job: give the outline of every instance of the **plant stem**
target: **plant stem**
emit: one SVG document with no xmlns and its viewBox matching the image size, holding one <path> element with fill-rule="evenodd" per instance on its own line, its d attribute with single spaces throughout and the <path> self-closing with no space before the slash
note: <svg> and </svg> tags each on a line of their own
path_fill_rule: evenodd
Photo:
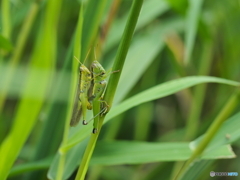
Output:
<svg viewBox="0 0 240 180">
<path fill-rule="evenodd" d="M 72 75 L 71 90 L 69 104 L 70 104 L 69 107 L 67 117 L 67 119 L 65 123 L 63 137 L 62 143 L 60 149 L 59 147 L 60 153 L 59 151 L 60 157 L 60 158 L 57 171 L 57 180 L 61 180 L 63 175 L 64 168 L 65 162 L 66 152 L 60 150 L 61 148 L 63 146 L 67 143 L 68 138 L 69 130 L 70 119 L 73 107 L 74 91 L 76 85 L 77 79 L 77 68 L 78 64 L 74 57 L 77 57 L 78 59 L 81 57 L 82 49 L 81 43 L 80 43 L 82 39 L 82 34 L 83 14 L 83 6 L 84 5 L 80 4 L 80 8 L 79 13 L 78 22 L 75 33 L 74 45 L 73 56 L 73 65 L 72 63 L 73 68 Z"/>
<path fill-rule="evenodd" d="M 218 131 L 224 122 L 233 111 L 238 104 L 240 95 L 240 91 L 238 89 L 229 99 L 225 106 L 220 113 L 213 122 L 207 131 L 205 135 L 200 143 L 194 151 L 190 158 L 189 159 L 183 166 L 180 171 L 174 179 L 181 179 L 181 178 L 194 161 L 199 157 Z"/>
<path fill-rule="evenodd" d="M 77 176 L 76 176 L 75 180 L 84 180 L 89 164 L 91 157 L 97 141 L 101 128 L 103 123 L 104 117 L 96 116 L 94 119 L 94 123 L 97 122 L 98 122 L 97 128 L 98 130 L 99 131 L 95 134 L 92 133 L 91 136 L 90 140 L 85 151 L 84 155 L 78 170 Z M 94 100 L 93 102 L 93 106 L 94 116 L 100 112 L 100 101 L 98 100 Z"/>
<path fill-rule="evenodd" d="M 126 57 L 132 38 L 134 31 L 138 18 L 143 2 L 143 0 L 134 0 L 129 17 L 128 16 L 127 24 L 124 31 L 122 39 L 119 46 L 112 70 L 115 71 L 119 70 L 119 72 L 118 73 L 114 73 L 110 76 L 109 83 L 107 87 L 104 99 L 106 100 L 109 106 L 109 110 L 111 108 L 113 101 L 114 96 L 116 91 L 119 80 L 123 67 Z"/>
<path fill-rule="evenodd" d="M 120 45 L 118 49 L 117 55 L 113 66 L 113 70 L 118 70 L 122 70 L 130 44 L 138 18 L 143 2 L 143 0 L 134 0 L 134 1 L 131 8 L 129 17 L 126 25 Z M 88 145 L 86 149 L 75 180 L 84 180 L 92 154 L 96 144 L 104 119 L 106 115 L 106 114 L 101 117 L 96 117 L 99 118 L 98 130 L 97 134 L 92 134 Z M 121 71 L 119 73 L 115 73 L 110 76 L 109 84 L 108 85 L 105 95 L 107 101 L 106 101 L 109 105 L 111 107 L 114 96 L 117 86 L 121 73 Z M 100 113 L 100 102 L 98 100 L 97 102 L 93 102 L 94 114 L 95 116 L 99 111 Z M 95 107 L 99 109 L 95 109 Z"/>
</svg>

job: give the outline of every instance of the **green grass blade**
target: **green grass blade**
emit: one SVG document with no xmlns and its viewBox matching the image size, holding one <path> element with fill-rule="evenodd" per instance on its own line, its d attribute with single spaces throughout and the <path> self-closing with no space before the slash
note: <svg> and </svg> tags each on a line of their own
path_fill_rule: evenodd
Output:
<svg viewBox="0 0 240 180">
<path fill-rule="evenodd" d="M 158 142 L 152 143 L 148 142 L 128 141 L 117 141 L 113 142 L 99 142 L 96 147 L 96 151 L 94 152 L 92 161 L 91 162 L 92 165 L 111 165 L 130 164 L 134 164 L 149 163 L 163 161 L 180 161 L 188 159 L 191 155 L 192 151 L 189 147 L 189 143 L 182 142 L 174 143 L 156 143 Z M 201 159 L 207 159 L 230 158 L 234 158 L 235 154 L 229 149 L 230 145 L 225 145 L 217 148 L 203 155 Z"/>
<path fill-rule="evenodd" d="M 188 64 L 191 59 L 191 55 L 193 50 L 194 44 L 194 43 L 196 36 L 199 19 L 200 14 L 202 5 L 203 4 L 203 0 L 189 0 L 189 8 L 187 14 L 186 24 L 185 39 L 185 43 L 186 49 L 185 47 L 184 63 L 187 64 Z"/>
<path fill-rule="evenodd" d="M 86 57 L 87 52 L 93 43 L 94 39 L 96 36 L 99 29 L 100 23 L 101 22 L 105 7 L 106 7 L 107 1 L 107 0 L 96 1 L 94 0 L 89 0 L 86 8 L 86 12 L 84 14 L 83 30 L 82 43 L 82 50 L 81 59 L 85 59 L 83 58 Z"/>
<path fill-rule="evenodd" d="M 191 76 L 193 77 L 188 77 L 170 81 L 156 86 L 138 94 L 126 100 L 120 104 L 112 108 L 112 109 L 107 115 L 105 121 L 106 122 L 113 118 L 114 117 L 137 105 L 163 97 L 173 94 L 179 91 L 193 86 L 198 84 L 205 83 L 221 83 L 235 86 L 239 86 L 240 84 L 237 82 L 219 78 L 214 77 L 202 76 Z M 66 151 L 87 137 L 89 132 L 91 131 L 91 127 L 87 126 L 80 126 L 79 131 L 69 138 L 68 142 L 66 146 L 62 147 L 62 151 Z"/>
<path fill-rule="evenodd" d="M 77 145 L 67 152 L 66 157 L 65 167 L 64 170 L 62 179 L 68 179 L 79 164 L 79 162 L 82 158 L 84 152 L 86 148 L 87 144 L 89 140 L 89 138 L 86 138 L 86 139 Z M 55 157 L 51 165 L 47 175 L 49 179 L 54 180 L 56 179 L 57 173 L 57 166 L 59 162 L 60 156 L 58 151 L 58 155 L 56 156 Z"/>
<path fill-rule="evenodd" d="M 180 19 L 175 20 L 169 19 L 171 20 L 154 25 L 147 30 L 142 33 L 137 34 L 133 39 L 133 41 L 128 53 L 122 74 L 120 78 L 116 94 L 114 100 L 114 104 L 119 103 L 134 86 L 138 81 L 144 73 L 145 71 L 151 64 L 159 52 L 163 50 L 165 42 L 165 38 L 168 33 L 172 30 L 181 31 L 184 25 L 183 21 Z M 134 74 L 132 70 L 133 70 L 134 68 Z M 131 76 L 128 75 L 131 74 Z"/>
<path fill-rule="evenodd" d="M 76 29 L 74 42 L 72 64 L 72 78 L 70 88 L 69 107 L 67 111 L 67 118 L 65 122 L 64 131 L 63 137 L 62 144 L 63 145 L 67 143 L 67 139 L 69 134 L 69 128 L 70 120 L 74 102 L 74 97 L 78 78 L 77 79 L 78 73 L 78 63 L 75 59 L 75 57 L 78 59 L 80 59 L 82 52 L 82 47 L 81 43 L 82 39 L 83 19 L 83 5 L 81 4 L 79 12 L 78 21 Z M 56 179 L 57 179 L 61 180 L 64 172 L 65 161 L 66 155 L 65 153 L 62 153 L 58 162 L 59 162 L 57 171 L 57 175 Z"/>
<path fill-rule="evenodd" d="M 138 22 L 136 26 L 136 31 L 140 29 L 145 26 L 152 21 L 157 17 L 161 15 L 166 12 L 170 8 L 167 2 L 163 0 L 149 0 L 144 2 Z M 113 24 L 113 25 L 110 30 L 105 47 L 104 46 L 104 51 L 107 51 L 114 46 L 120 41 L 122 34 L 124 30 L 124 26 L 127 20 L 127 14 L 120 19 L 117 19 Z"/>
<path fill-rule="evenodd" d="M 240 133 L 239 129 L 240 123 L 240 112 L 230 118 L 226 121 L 218 132 L 215 137 L 211 143 L 208 147 L 209 151 L 205 155 L 205 159 L 209 159 L 220 158 L 221 155 L 227 156 L 227 154 L 224 154 L 225 152 L 230 153 L 231 157 L 234 157 L 234 154 L 230 150 L 226 151 L 225 147 L 229 148 L 228 144 L 232 143 L 239 139 L 240 139 Z M 77 166 L 76 159 L 81 159 L 81 154 L 83 153 L 84 145 L 81 144 L 86 144 L 86 140 L 70 150 L 68 154 L 71 158 L 66 159 L 66 168 L 65 172 L 66 176 L 64 174 L 64 179 L 67 179 Z M 101 142 L 97 147 L 92 159 L 91 164 L 105 164 L 109 162 L 105 160 L 103 162 L 103 158 L 107 157 L 108 153 L 112 158 L 112 149 L 116 149 L 108 143 L 107 153 L 103 149 L 107 142 Z M 191 150 L 194 145 L 200 141 L 201 137 L 192 142 L 187 143 L 186 152 L 190 152 L 190 154 L 184 155 L 180 153 L 178 158 L 172 158 L 169 155 L 168 160 L 176 161 L 186 158 L 185 160 L 190 157 L 191 153 Z M 56 160 L 51 166 L 51 179 L 55 179 L 54 176 L 54 168 L 57 162 Z M 220 147 L 224 148 L 223 154 L 215 156 L 215 151 Z M 120 163 L 121 158 L 115 158 L 113 163 Z M 177 143 L 174 145 L 179 145 L 185 149 L 185 143 Z M 162 147 L 157 146 L 162 143 L 156 143 L 156 146 L 153 142 L 149 144 L 160 148 Z M 226 139 L 225 134 L 229 133 L 231 139 Z M 161 161 L 165 160 L 163 154 Z M 178 150 L 176 153 L 174 150 L 173 154 L 178 154 Z M 167 145 L 171 145 L 173 143 L 166 143 Z M 146 144 L 143 142 L 135 142 L 140 143 Z M 148 156 L 146 155 L 142 154 L 142 156 Z M 57 159 L 59 155 L 54 158 Z M 137 160 L 135 162 L 131 161 L 136 164 Z M 130 141 L 125 143 L 131 143 Z M 119 153 L 119 150 L 115 150 Z M 92 128 L 90 126 L 90 131 Z M 129 160 L 125 160 L 127 161 L 129 162 Z M 129 147 L 124 147 L 127 148 Z"/>
<path fill-rule="evenodd" d="M 239 112 L 233 116 L 226 121 L 219 130 L 210 143 L 207 147 L 205 151 L 208 151 L 214 148 L 216 148 L 222 145 L 229 144 L 230 144 L 240 139 L 240 128 L 239 130 L 240 124 L 240 112 Z M 191 145 L 192 149 L 195 149 L 199 143 L 200 143 L 204 136 L 202 136 L 191 142 L 190 147 Z"/>
<path fill-rule="evenodd" d="M 32 60 L 30 65 L 31 69 L 29 69 L 27 82 L 25 88 L 23 92 L 21 101 L 19 104 L 16 114 L 14 123 L 12 128 L 10 132 L 6 138 L 1 145 L 0 150 L 1 161 L 0 162 L 0 179 L 6 179 L 9 173 L 10 169 L 18 155 L 23 145 L 27 139 L 36 121 L 44 101 L 48 84 L 51 78 L 53 66 L 55 63 L 55 55 L 57 22 L 61 3 L 61 1 L 50 1 L 47 5 L 46 15 L 44 21 L 44 26 L 43 30 L 39 35 L 38 41 L 32 56 Z M 38 81 L 38 78 L 34 72 L 34 68 L 41 69 L 42 77 L 41 81 Z M 38 93 L 40 99 L 32 99 L 27 97 L 29 93 Z M 35 84 L 35 88 L 32 88 L 32 84 Z"/>
<path fill-rule="evenodd" d="M 206 179 L 208 176 L 209 178 L 209 172 L 214 169 L 213 168 L 214 160 L 202 160 L 197 162 L 192 166 L 191 166 L 188 172 L 184 175 L 182 179 L 197 179 L 195 178 L 202 179 Z M 202 177 L 200 176 L 205 176 L 205 178 L 200 178 Z"/>
<path fill-rule="evenodd" d="M 228 117 L 235 109 L 238 104 L 240 96 L 240 92 L 238 91 L 232 94 L 232 95 L 228 100 L 228 101 L 222 109 L 218 115 L 214 120 L 210 126 L 207 130 L 202 140 L 196 148 L 194 148 L 194 150 L 191 156 L 183 166 L 180 170 L 178 174 L 176 175 L 175 179 L 181 179 L 182 177 L 193 163 L 197 160 L 197 158 L 201 156 L 204 152 L 204 151 L 214 137 L 217 133 L 224 122 Z"/>
<path fill-rule="evenodd" d="M 4 105 L 5 99 L 6 101 L 7 94 L 9 91 L 9 87 L 13 78 L 14 74 L 15 70 L 16 72 L 16 67 L 18 64 L 24 48 L 26 43 L 26 41 L 32 26 L 38 11 L 39 6 L 37 2 L 33 2 L 27 15 L 23 25 L 18 35 L 16 46 L 13 51 L 13 54 L 11 60 L 9 64 L 10 68 L 7 72 L 6 78 L 5 80 L 5 84 L 3 85 L 3 89 L 0 95 L 0 111 L 1 111 Z"/>
<path fill-rule="evenodd" d="M 215 77 L 203 76 L 191 76 L 193 77 L 188 77 L 170 81 L 156 86 L 138 94 L 126 100 L 117 106 L 112 109 L 108 114 L 106 120 L 110 119 L 123 112 L 129 109 L 145 102 L 151 101 L 159 98 L 164 97 L 177 92 L 186 88 L 202 83 L 210 82 L 228 84 L 228 85 L 239 86 L 240 84 L 239 82 L 219 78 Z"/>
</svg>

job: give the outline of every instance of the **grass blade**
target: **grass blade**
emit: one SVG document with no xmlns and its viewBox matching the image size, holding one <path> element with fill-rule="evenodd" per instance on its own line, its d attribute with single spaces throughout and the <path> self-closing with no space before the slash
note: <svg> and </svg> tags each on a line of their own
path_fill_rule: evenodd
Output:
<svg viewBox="0 0 240 180">
<path fill-rule="evenodd" d="M 191 58 L 192 50 L 193 52 L 194 43 L 196 36 L 199 19 L 201 9 L 203 1 L 204 0 L 189 0 L 189 8 L 187 14 L 187 18 L 185 36 L 185 42 L 186 46 L 184 59 L 184 63 L 187 64 L 188 64 Z"/>
<path fill-rule="evenodd" d="M 31 68 L 28 73 L 28 77 L 25 89 L 22 95 L 21 101 L 19 104 L 14 123 L 11 131 L 5 139 L 1 145 L 0 150 L 1 161 L 0 162 L 0 179 L 6 179 L 9 173 L 10 169 L 18 155 L 23 145 L 27 139 L 37 119 L 39 113 L 44 102 L 46 90 L 50 79 L 52 74 L 53 65 L 55 61 L 55 55 L 57 22 L 60 8 L 61 6 L 61 1 L 55 1 L 57 0 L 48 2 L 44 24 L 44 28 L 40 35 L 34 52 L 32 56 L 32 61 L 30 65 Z M 34 72 L 34 68 L 42 69 L 42 77 L 41 81 L 38 81 L 38 78 Z M 40 100 L 32 99 L 27 97 L 28 93 L 38 93 L 41 98 Z M 35 88 L 32 88 L 32 84 L 35 84 Z"/>
</svg>

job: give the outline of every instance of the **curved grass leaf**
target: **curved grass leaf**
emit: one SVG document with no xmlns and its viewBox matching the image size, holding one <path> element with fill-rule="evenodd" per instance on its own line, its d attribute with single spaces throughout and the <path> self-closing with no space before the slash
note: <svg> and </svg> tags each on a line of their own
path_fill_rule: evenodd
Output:
<svg viewBox="0 0 240 180">
<path fill-rule="evenodd" d="M 182 90 L 193 86 L 198 84 L 205 83 L 219 83 L 231 85 L 235 86 L 239 86 L 240 84 L 239 82 L 224 79 L 215 77 L 203 76 L 192 76 L 166 82 L 156 86 L 148 89 L 126 100 L 120 104 L 112 108 L 110 112 L 106 115 L 105 123 L 114 117 L 126 111 L 131 108 L 143 103 L 164 97 L 175 93 Z M 81 126 L 78 132 L 69 139 L 67 146 L 61 148 L 64 152 L 65 151 L 78 143 L 84 139 L 88 136 L 91 128 L 90 126 Z"/>
<path fill-rule="evenodd" d="M 223 125 L 212 142 L 207 149 L 211 148 L 210 152 L 206 152 L 203 159 L 211 159 L 223 157 L 223 154 L 219 154 L 215 156 L 215 150 L 222 146 L 223 151 L 231 154 L 233 158 L 233 154 L 229 153 L 232 151 L 224 151 L 230 146 L 224 146 L 231 143 L 240 138 L 239 125 L 240 127 L 240 112 L 235 115 L 229 118 Z M 161 161 L 170 160 L 175 161 L 180 159 L 184 160 L 184 158 L 188 157 L 192 144 L 199 141 L 199 137 L 195 141 L 191 142 L 189 147 L 189 143 L 156 143 L 156 145 L 153 143 L 147 144 L 149 143 L 136 142 L 138 146 L 138 144 L 148 146 L 145 148 L 164 148 L 168 147 L 171 152 L 176 156 L 173 157 L 166 157 L 164 160 L 163 154 L 160 154 L 162 157 Z M 117 159 L 117 157 L 111 157 L 115 154 L 120 153 L 117 149 L 115 153 L 111 151 L 116 148 L 110 144 L 105 142 L 100 142 L 97 146 L 96 150 L 93 155 L 93 158 L 91 162 L 92 165 L 97 164 L 110 164 L 110 162 L 104 162 L 107 160 L 102 161 L 103 157 L 108 158 L 107 155 L 111 155 L 110 156 L 112 163 L 120 163 L 120 160 Z M 64 173 L 64 179 L 67 179 L 77 166 L 78 161 L 75 159 L 81 159 L 82 154 L 84 150 L 88 140 L 87 139 L 73 148 L 67 153 L 69 158 L 67 158 Z M 59 155 L 57 155 L 54 160 L 51 166 L 48 177 L 54 180 L 56 167 L 57 166 L 58 160 Z M 15 169 L 21 169 L 22 171 L 26 171 L 28 166 L 22 165 L 18 165 L 21 166 Z M 132 142 L 113 142 L 120 146 L 120 143 L 127 144 Z M 225 135 L 228 132 L 231 137 L 227 140 Z M 185 150 L 186 150 L 184 155 L 179 154 L 181 150 Z M 38 162 L 32 164 L 32 166 L 38 166 Z M 130 163 L 130 160 L 125 160 L 124 164 L 125 163 Z M 174 150 L 169 148 L 172 147 L 175 146 L 175 148 L 179 148 Z M 135 161 L 131 160 L 135 165 L 138 161 L 138 160 Z M 129 148 L 131 147 L 125 147 L 125 150 Z M 146 160 L 145 162 L 150 162 L 150 160 Z M 107 148 L 103 147 L 107 144 Z M 119 147 L 120 150 L 123 147 Z M 145 157 L 146 155 L 140 155 Z M 12 172 L 16 172 L 14 169 Z M 187 144 L 187 147 L 184 145 Z M 144 158 L 148 159 L 147 157 Z"/>
<path fill-rule="evenodd" d="M 191 156 L 192 152 L 189 147 L 189 143 L 182 142 L 170 143 L 153 143 L 147 142 L 125 141 L 117 141 L 115 142 L 99 142 L 96 147 L 96 150 L 93 155 L 91 162 L 92 165 L 109 165 L 132 164 L 136 164 L 157 162 L 166 161 L 180 161 L 187 160 Z M 230 158 L 234 158 L 235 156 L 231 149 L 229 145 L 224 145 L 213 150 L 207 153 L 203 154 L 202 159 L 207 159 Z"/>
<path fill-rule="evenodd" d="M 170 81 L 156 86 L 138 94 L 126 100 L 112 109 L 107 116 L 106 121 L 113 118 L 114 117 L 131 108 L 143 103 L 150 101 L 170 95 L 175 93 L 179 91 L 190 87 L 201 83 L 205 83 L 207 82 L 227 84 L 229 85 L 238 86 L 240 85 L 238 82 L 224 79 L 215 77 L 203 76 L 194 76 L 190 77 L 187 77 L 175 80 Z"/>
<path fill-rule="evenodd" d="M 0 155 L 1 159 L 0 164 L 0 179 L 6 179 L 12 166 L 18 155 L 21 149 L 28 137 L 35 124 L 44 101 L 47 90 L 48 84 L 51 78 L 53 66 L 55 64 L 55 60 L 56 34 L 59 11 L 61 6 L 61 1 L 55 1 L 57 0 L 48 2 L 44 22 L 44 27 L 39 35 L 38 40 L 31 58 L 31 62 L 29 68 L 28 77 L 25 88 L 21 97 L 22 98 L 19 104 L 16 112 L 15 119 L 13 126 L 9 134 L 4 140 L 1 145 L 0 150 Z M 34 93 L 37 88 L 39 95 L 42 99 L 36 100 L 37 99 L 28 98 L 28 93 Z M 42 70 L 42 78 L 40 82 L 38 78 L 32 68 L 38 68 Z M 32 86 L 34 83 L 35 87 L 33 89 Z"/>
</svg>

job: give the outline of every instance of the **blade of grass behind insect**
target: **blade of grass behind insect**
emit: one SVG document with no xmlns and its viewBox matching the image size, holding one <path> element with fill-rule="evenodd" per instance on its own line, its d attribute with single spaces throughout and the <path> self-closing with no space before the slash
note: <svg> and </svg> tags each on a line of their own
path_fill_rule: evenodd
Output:
<svg viewBox="0 0 240 180">
<path fill-rule="evenodd" d="M 77 79 L 78 73 L 78 63 L 75 59 L 75 57 L 79 59 L 80 59 L 82 51 L 82 47 L 81 42 L 82 38 L 83 20 L 83 6 L 84 5 L 80 4 L 80 8 L 79 13 L 77 27 L 76 29 L 74 42 L 72 64 L 72 76 L 70 88 L 70 93 L 66 121 L 65 120 L 64 132 L 61 146 L 66 144 L 67 142 L 68 137 L 69 133 L 69 128 L 70 120 L 74 102 L 74 95 L 77 83 L 78 77 Z M 59 163 L 58 166 L 56 178 L 57 180 L 61 180 L 64 172 L 64 168 L 65 164 L 66 153 L 60 153 L 60 160 L 57 162 Z"/>
<path fill-rule="evenodd" d="M 11 60 L 9 64 L 10 68 L 7 72 L 6 78 L 4 82 L 6 83 L 3 85 L 4 89 L 2 91 L 0 95 L 0 111 L 1 111 L 4 105 L 4 103 L 6 99 L 9 87 L 15 71 L 15 69 L 19 61 L 28 36 L 38 11 L 38 7 L 39 7 L 38 3 L 36 2 L 37 1 L 33 2 L 27 15 L 23 25 L 19 33 L 18 34 L 17 42 L 16 43 Z"/>
<path fill-rule="evenodd" d="M 30 68 L 28 73 L 28 77 L 25 88 L 21 97 L 21 100 L 18 106 L 13 126 L 10 132 L 6 138 L 1 145 L 0 150 L 1 155 L 0 168 L 0 179 L 6 179 L 11 167 L 16 159 L 24 143 L 27 139 L 37 119 L 39 113 L 44 101 L 45 95 L 49 81 L 51 77 L 53 66 L 55 63 L 55 55 L 57 27 L 58 17 L 61 5 L 61 1 L 53 1 L 48 1 L 47 8 L 44 20 L 44 27 L 40 31 L 38 38 L 38 40 L 31 58 Z M 38 78 L 34 72 L 33 68 L 38 68 L 42 70 L 42 77 L 41 81 L 38 81 Z M 31 92 L 38 93 L 40 99 L 32 99 L 27 97 L 29 93 L 33 93 Z M 32 88 L 32 84 L 35 84 L 35 88 Z"/>
<path fill-rule="evenodd" d="M 193 50 L 195 38 L 196 38 L 197 29 L 200 15 L 201 11 L 202 3 L 203 5 L 203 0 L 189 0 L 189 6 L 186 19 L 185 40 L 185 46 L 186 46 L 184 54 L 184 64 L 188 64 L 191 59 L 191 55 Z"/>
<path fill-rule="evenodd" d="M 131 8 L 129 17 L 123 34 L 122 38 L 115 61 L 114 60 L 113 70 L 121 70 L 123 67 L 130 44 L 135 28 L 139 15 L 143 2 L 143 0 L 134 0 Z M 92 134 L 90 141 L 86 149 L 86 151 L 83 157 L 83 161 L 80 165 L 80 167 L 77 174 L 76 180 L 81 179 L 83 180 L 85 177 L 94 148 L 104 120 L 105 116 L 101 117 L 99 117 L 99 132 L 96 134 Z M 105 96 L 107 102 L 110 106 L 111 107 L 113 99 L 117 86 L 120 77 L 121 71 L 118 73 L 114 73 L 117 74 L 113 79 L 113 73 L 110 77 L 108 86 L 106 92 Z"/>
<path fill-rule="evenodd" d="M 81 59 L 85 59 L 83 58 L 87 56 L 86 55 L 89 49 L 94 41 L 94 37 L 95 39 L 99 28 L 102 17 L 104 13 L 104 10 L 107 4 L 107 0 L 96 1 L 94 0 L 89 0 L 86 8 L 86 12 L 84 14 L 83 30 L 82 43 L 83 44 L 82 48 Z"/>
</svg>

